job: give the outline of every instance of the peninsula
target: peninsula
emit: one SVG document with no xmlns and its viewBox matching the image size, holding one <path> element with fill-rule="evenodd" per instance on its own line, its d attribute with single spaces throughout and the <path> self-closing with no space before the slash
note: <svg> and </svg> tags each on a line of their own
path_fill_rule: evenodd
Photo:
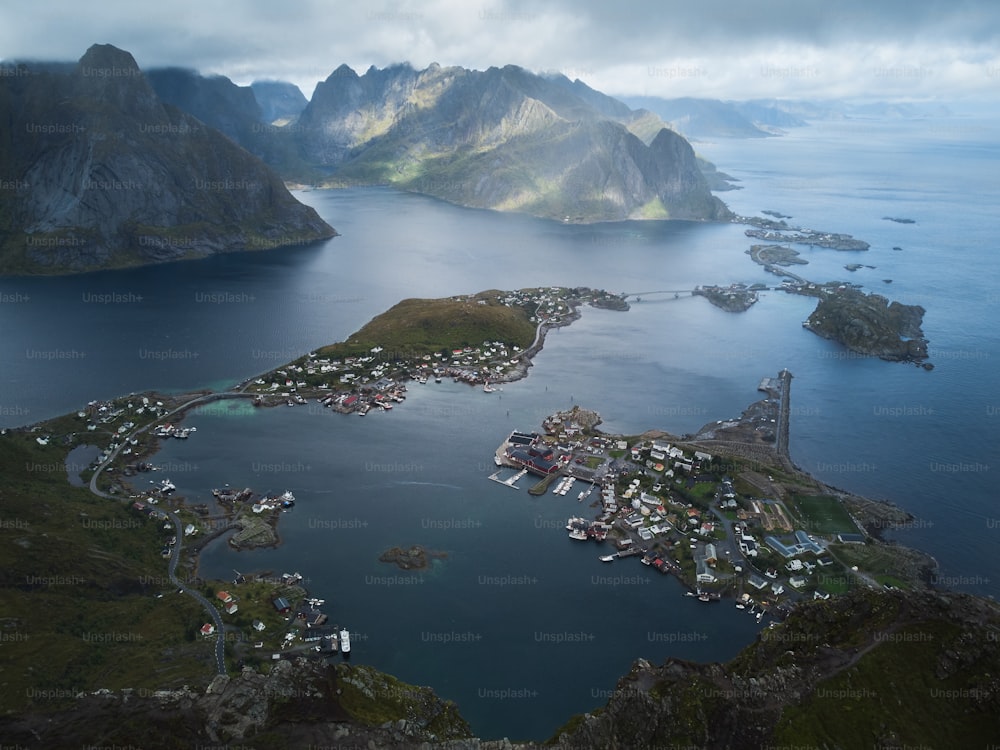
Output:
<svg viewBox="0 0 1000 750">
<path fill-rule="evenodd" d="M 532 359 L 543 347 L 547 330 L 568 325 L 579 318 L 581 304 L 621 311 L 630 309 L 623 296 L 583 287 L 541 287 L 507 291 L 492 290 L 440 299 L 406 299 L 379 315 L 345 341 L 322 348 L 245 383 L 241 390 L 254 396 L 254 405 L 304 405 L 310 397 L 334 411 L 364 415 L 373 410 L 386 411 L 405 399 L 406 383 L 451 380 L 481 386 L 488 393 L 498 384 L 525 378 Z"/>
</svg>

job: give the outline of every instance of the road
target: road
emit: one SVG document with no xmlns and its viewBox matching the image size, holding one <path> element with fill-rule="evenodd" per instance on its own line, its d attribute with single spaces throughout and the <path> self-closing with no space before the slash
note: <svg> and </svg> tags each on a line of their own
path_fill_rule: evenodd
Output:
<svg viewBox="0 0 1000 750">
<path fill-rule="evenodd" d="M 218 675 L 226 675 L 224 651 L 225 640 L 224 633 L 224 626 L 219 610 L 199 592 L 187 586 L 176 577 L 176 570 L 179 560 L 182 546 L 183 532 L 182 522 L 174 510 L 167 513 L 174 524 L 176 539 L 176 543 L 173 547 L 168 567 L 168 575 L 173 584 L 200 603 L 211 616 L 217 632 L 216 646 L 215 650 L 217 671 Z"/>
<path fill-rule="evenodd" d="M 173 584 L 200 603 L 214 622 L 217 634 L 216 647 L 216 665 L 219 676 L 227 674 L 224 656 L 225 635 L 223 623 L 218 609 L 199 592 L 186 586 L 174 575 L 179 561 L 183 537 L 183 529 L 181 521 L 174 510 L 167 513 L 175 526 L 176 543 L 173 548 L 168 568 L 168 575 Z M 102 471 L 116 459 L 122 449 L 128 444 L 127 440 L 144 433 L 161 422 L 198 404 L 232 398 L 253 398 L 254 394 L 239 392 L 210 393 L 192 399 L 171 411 L 159 419 L 124 436 L 121 444 L 95 472 L 91 479 L 89 487 L 92 493 L 102 498 L 121 501 L 122 499 L 99 490 L 96 483 Z"/>
</svg>

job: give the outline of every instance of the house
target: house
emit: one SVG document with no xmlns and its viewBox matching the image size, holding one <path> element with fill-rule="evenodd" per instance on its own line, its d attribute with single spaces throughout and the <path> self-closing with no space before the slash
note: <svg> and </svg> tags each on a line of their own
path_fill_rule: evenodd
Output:
<svg viewBox="0 0 1000 750">
<path fill-rule="evenodd" d="M 838 541 L 842 543 L 859 544 L 864 544 L 865 540 L 863 535 L 855 533 L 842 533 L 837 535 Z"/>
<path fill-rule="evenodd" d="M 794 576 L 789 579 L 790 585 L 796 588 L 800 588 L 806 585 L 806 581 L 804 577 L 798 576 Z"/>
<path fill-rule="evenodd" d="M 238 604 L 234 602 L 229 604 L 225 608 L 226 613 L 232 615 L 230 614 L 235 614 L 238 610 Z"/>
<path fill-rule="evenodd" d="M 748 579 L 748 583 L 753 586 L 759 590 L 761 590 L 768 586 L 768 582 L 761 578 L 755 575 L 750 575 Z"/>
<path fill-rule="evenodd" d="M 216 595 L 218 599 L 224 603 L 229 603 L 233 601 L 232 596 L 228 592 L 224 591 L 219 591 Z"/>
<path fill-rule="evenodd" d="M 700 583 L 711 583 L 716 581 L 716 578 L 708 566 L 704 558 L 698 558 L 697 563 L 697 571 L 696 580 Z"/>
<path fill-rule="evenodd" d="M 252 627 L 259 632 L 265 630 L 266 626 L 261 620 L 255 619 L 252 623 Z"/>
<path fill-rule="evenodd" d="M 717 561 L 717 554 L 716 549 L 714 544 L 710 543 L 705 545 L 705 559 L 706 563 L 710 566 L 714 566 Z"/>
<path fill-rule="evenodd" d="M 276 597 L 272 602 L 272 604 L 277 612 L 284 614 L 291 610 L 291 606 L 289 602 L 283 597 Z"/>
<path fill-rule="evenodd" d="M 210 623 L 206 623 L 201 627 L 200 631 L 203 636 L 210 636 L 214 634 L 215 630 L 214 625 Z"/>
</svg>

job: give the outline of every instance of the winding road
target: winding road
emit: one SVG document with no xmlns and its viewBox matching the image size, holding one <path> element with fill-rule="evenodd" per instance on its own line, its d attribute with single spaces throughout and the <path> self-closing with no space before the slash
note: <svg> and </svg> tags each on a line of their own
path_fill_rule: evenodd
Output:
<svg viewBox="0 0 1000 750">
<path fill-rule="evenodd" d="M 187 586 L 176 577 L 176 569 L 179 562 L 183 536 L 182 522 L 175 511 L 169 511 L 168 515 L 173 523 L 175 529 L 176 543 L 173 548 L 168 566 L 168 576 L 173 584 L 178 590 L 194 598 L 210 616 L 215 626 L 217 634 L 215 653 L 217 674 L 227 675 L 224 652 L 225 642 L 224 626 L 219 610 L 198 591 Z M 253 398 L 254 394 L 242 392 L 227 392 L 206 394 L 190 400 L 156 420 L 124 436 L 121 443 L 95 471 L 90 481 L 89 488 L 92 493 L 105 499 L 122 501 L 119 497 L 101 491 L 97 486 L 97 481 L 102 471 L 114 461 L 124 447 L 128 444 L 127 440 L 144 433 L 161 422 L 196 405 L 214 401 L 235 398 Z"/>
</svg>

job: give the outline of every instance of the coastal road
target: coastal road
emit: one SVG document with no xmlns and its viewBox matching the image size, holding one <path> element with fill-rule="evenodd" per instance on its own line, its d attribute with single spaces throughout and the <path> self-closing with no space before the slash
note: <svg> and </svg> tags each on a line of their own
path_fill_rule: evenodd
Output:
<svg viewBox="0 0 1000 750">
<path fill-rule="evenodd" d="M 219 610 L 198 591 L 188 587 L 176 577 L 176 570 L 179 560 L 182 546 L 183 530 L 180 519 L 174 510 L 167 512 L 172 521 L 175 529 L 176 543 L 173 548 L 168 566 L 168 575 L 173 584 L 181 591 L 191 596 L 203 606 L 213 619 L 217 634 L 215 651 L 217 671 L 218 675 L 226 675 L 224 652 L 225 639 L 224 634 L 224 625 Z"/>
<path fill-rule="evenodd" d="M 180 518 L 175 511 L 167 512 L 175 526 L 176 543 L 173 548 L 168 568 L 168 575 L 173 584 L 199 602 L 212 619 L 218 633 L 215 652 L 217 673 L 221 675 L 227 674 L 225 666 L 224 651 L 225 637 L 223 624 L 219 610 L 199 592 L 186 586 L 175 575 L 182 545 L 183 531 Z M 196 405 L 229 398 L 253 398 L 254 394 L 227 392 L 208 394 L 192 399 L 171 411 L 162 417 L 124 436 L 121 445 L 110 454 L 107 460 L 98 467 L 91 479 L 89 489 L 95 495 L 106 499 L 122 501 L 123 499 L 101 491 L 97 486 L 97 480 L 103 470 L 112 463 L 127 444 L 127 439 L 132 438 L 144 433 L 161 422 Z"/>
</svg>

